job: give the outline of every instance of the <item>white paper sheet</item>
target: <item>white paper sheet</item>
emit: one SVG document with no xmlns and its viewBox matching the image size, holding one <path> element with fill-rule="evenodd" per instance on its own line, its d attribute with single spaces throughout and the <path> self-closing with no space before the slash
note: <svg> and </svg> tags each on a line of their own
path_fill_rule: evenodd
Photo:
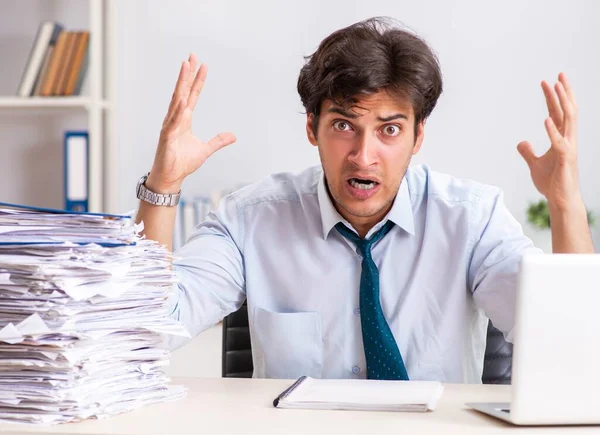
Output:
<svg viewBox="0 0 600 435">
<path fill-rule="evenodd" d="M 171 266 L 172 256 L 164 247 L 138 236 L 144 225 L 135 225 L 131 219 L 83 214 L 64 214 L 0 206 L 0 421 L 51 424 L 79 421 L 88 418 L 102 418 L 152 403 L 180 398 L 184 393 L 183 389 L 168 386 L 169 378 L 162 372 L 169 360 L 169 352 L 164 343 L 163 334 L 190 336 L 182 325 L 168 317 L 166 304 L 176 279 Z"/>
</svg>

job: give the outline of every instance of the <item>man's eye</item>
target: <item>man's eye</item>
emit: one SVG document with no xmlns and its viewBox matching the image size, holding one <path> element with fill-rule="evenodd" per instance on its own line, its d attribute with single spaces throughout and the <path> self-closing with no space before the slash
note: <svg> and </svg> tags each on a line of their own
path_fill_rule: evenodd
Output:
<svg viewBox="0 0 600 435">
<path fill-rule="evenodd" d="M 333 125 L 334 129 L 338 130 L 339 131 L 347 131 L 351 128 L 349 123 L 345 121 L 340 120 L 338 121 L 334 121 Z"/>
<path fill-rule="evenodd" d="M 398 125 L 392 124 L 394 125 L 388 125 L 384 127 L 384 133 L 389 136 L 397 136 L 401 131 L 400 127 Z"/>
</svg>

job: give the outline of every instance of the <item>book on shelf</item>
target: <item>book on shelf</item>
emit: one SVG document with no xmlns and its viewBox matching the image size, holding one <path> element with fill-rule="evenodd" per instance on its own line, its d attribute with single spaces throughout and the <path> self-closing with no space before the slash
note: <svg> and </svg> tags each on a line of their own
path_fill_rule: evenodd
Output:
<svg viewBox="0 0 600 435">
<path fill-rule="evenodd" d="M 75 47 L 72 63 L 66 81 L 65 95 L 80 95 L 83 79 L 86 74 L 89 61 L 88 51 L 90 34 L 84 31 L 85 32 L 79 32 L 77 43 Z"/>
<path fill-rule="evenodd" d="M 18 90 L 18 95 L 22 97 L 35 96 L 62 96 L 79 95 L 87 72 L 89 59 L 88 53 L 90 35 L 89 31 L 67 31 L 61 24 L 50 21 L 44 21 L 40 26 Z"/>
<path fill-rule="evenodd" d="M 28 97 L 33 93 L 43 65 L 48 63 L 49 52 L 51 52 L 50 47 L 53 47 L 59 35 L 63 31 L 63 26 L 58 23 L 50 21 L 43 21 L 40 25 L 27 61 L 17 93 L 21 97 Z"/>
<path fill-rule="evenodd" d="M 48 46 L 38 77 L 36 82 L 35 87 L 32 93 L 27 95 L 20 95 L 26 97 L 29 95 L 39 96 L 41 91 L 43 81 L 47 73 L 51 58 L 56 45 L 56 41 Z"/>
<path fill-rule="evenodd" d="M 57 78 L 59 72 L 60 62 L 64 54 L 66 47 L 67 32 L 61 31 L 59 35 L 54 49 L 52 53 L 52 57 L 50 58 L 48 68 L 42 80 L 38 96 L 52 96 L 53 85 Z"/>
<path fill-rule="evenodd" d="M 78 33 L 76 32 L 67 32 L 67 40 L 63 58 L 61 59 L 60 66 L 56 81 L 54 84 L 52 92 L 53 95 L 64 95 L 64 91 L 66 86 L 66 81 L 67 73 L 71 67 L 71 63 L 74 51 Z"/>
</svg>

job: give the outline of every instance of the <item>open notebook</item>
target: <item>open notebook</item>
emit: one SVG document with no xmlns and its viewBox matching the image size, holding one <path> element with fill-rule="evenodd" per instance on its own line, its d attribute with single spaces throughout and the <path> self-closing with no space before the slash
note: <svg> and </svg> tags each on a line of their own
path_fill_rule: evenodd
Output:
<svg viewBox="0 0 600 435">
<path fill-rule="evenodd" d="M 418 381 L 397 381 L 326 379 L 319 379 L 303 376 L 276 398 L 273 403 L 274 407 L 283 408 L 308 409 L 325 409 L 387 411 L 423 411 L 434 410 L 437 402 L 443 391 L 443 386 L 440 382 Z"/>
</svg>

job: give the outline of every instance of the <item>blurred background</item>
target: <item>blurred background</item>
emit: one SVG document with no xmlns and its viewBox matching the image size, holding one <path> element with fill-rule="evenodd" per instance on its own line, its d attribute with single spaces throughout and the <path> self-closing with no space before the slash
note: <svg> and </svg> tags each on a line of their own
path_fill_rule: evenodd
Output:
<svg viewBox="0 0 600 435">
<path fill-rule="evenodd" d="M 151 167 L 162 121 L 166 113 L 182 61 L 193 51 L 209 66 L 208 79 L 194 115 L 194 132 L 205 140 L 222 131 L 235 132 L 238 142 L 216 154 L 198 171 L 187 179 L 182 190 L 187 199 L 200 195 L 214 198 L 240 184 L 250 183 L 275 172 L 300 170 L 319 163 L 317 150 L 308 143 L 305 134 L 305 117 L 296 89 L 297 76 L 306 56 L 314 52 L 321 40 L 335 30 L 373 16 L 392 16 L 426 39 L 439 57 L 445 82 L 444 92 L 426 125 L 424 146 L 412 164 L 424 163 L 438 171 L 498 186 L 505 191 L 505 203 L 535 243 L 547 250 L 549 231 L 537 231 L 527 221 L 527 205 L 542 198 L 533 187 L 526 164 L 515 149 L 518 141 L 528 139 L 540 155 L 550 146 L 543 125 L 547 112 L 539 81 L 555 82 L 560 71 L 566 72 L 576 92 L 580 112 L 579 141 L 581 187 L 588 210 L 600 212 L 599 172 L 595 166 L 600 160 L 600 130 L 595 130 L 600 96 L 600 55 L 598 51 L 600 3 L 594 0 L 559 1 L 555 0 L 505 0 L 501 2 L 476 0 L 435 1 L 373 0 L 369 1 L 199 0 L 0 0 L 0 201 L 60 208 L 65 206 L 65 179 L 69 171 L 65 154 L 65 132 L 83 131 L 88 133 L 87 169 L 89 210 L 124 213 L 136 209 L 135 184 Z M 74 95 L 56 94 L 19 96 L 41 23 L 49 20 L 64 26 L 64 31 L 89 32 L 90 37 L 81 72 L 82 86 Z M 214 357 L 207 368 L 199 368 L 197 353 L 216 354 L 208 346 L 182 348 L 187 354 L 173 360 L 178 374 L 213 374 L 219 366 Z M 210 330 L 213 345 L 220 339 L 218 331 Z"/>
</svg>

